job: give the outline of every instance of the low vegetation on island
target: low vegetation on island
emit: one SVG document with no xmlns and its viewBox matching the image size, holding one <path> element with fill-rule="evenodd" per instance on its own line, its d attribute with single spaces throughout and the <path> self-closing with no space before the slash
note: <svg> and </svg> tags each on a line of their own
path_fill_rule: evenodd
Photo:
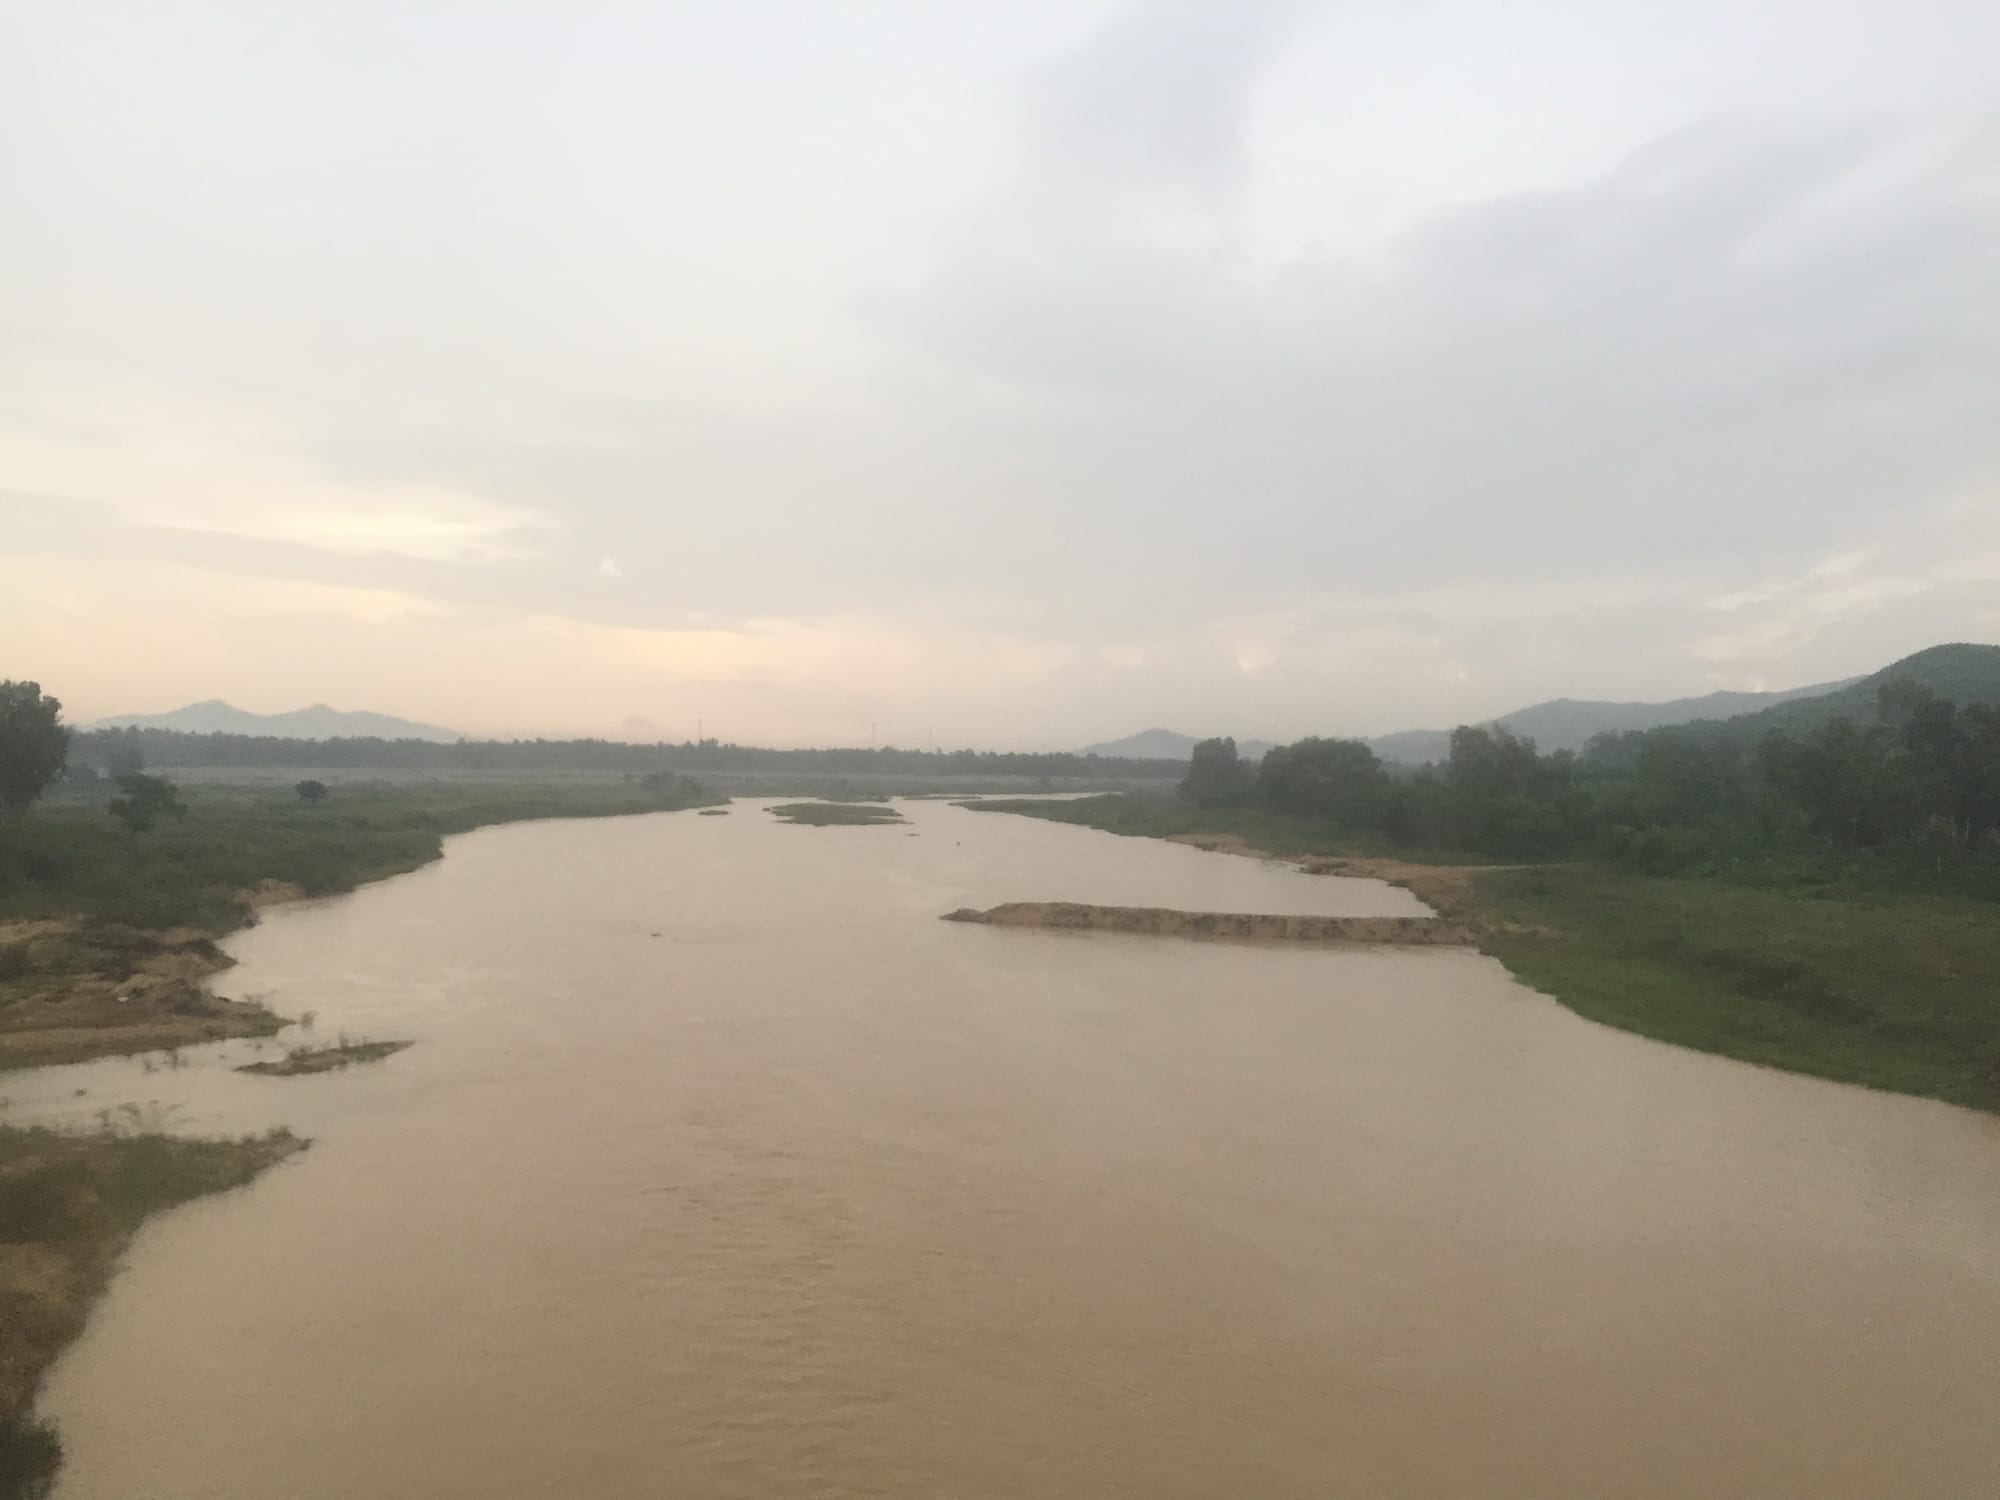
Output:
<svg viewBox="0 0 2000 1500">
<path fill-rule="evenodd" d="M 1548 754 L 1498 728 L 1460 727 L 1442 764 L 1404 772 L 1385 765 L 1360 741 L 1309 739 L 1274 748 L 1253 765 L 1226 739 L 1201 743 L 1177 792 L 1050 801 L 985 799 L 976 808 L 1308 860 L 1311 868 L 1388 878 L 1407 885 L 1519 976 L 1587 1017 L 1683 1045 L 1798 1071 L 2000 1111 L 2000 646 L 1950 646 L 1918 654 L 1827 699 L 1802 700 L 1741 718 L 1599 737 L 1583 754 Z"/>
<path fill-rule="evenodd" d="M 280 1058 L 263 1060 L 239 1066 L 238 1072 L 260 1076 L 291 1077 L 338 1071 L 357 1064 L 381 1060 L 413 1045 L 411 1041 L 350 1039 L 344 1036 L 331 1043 L 309 1044 L 291 1048 Z"/>
<path fill-rule="evenodd" d="M 865 826 L 904 823 L 904 819 L 894 808 L 882 803 L 859 801 L 812 801 L 776 805 L 769 810 L 784 823 L 805 826 Z"/>
</svg>

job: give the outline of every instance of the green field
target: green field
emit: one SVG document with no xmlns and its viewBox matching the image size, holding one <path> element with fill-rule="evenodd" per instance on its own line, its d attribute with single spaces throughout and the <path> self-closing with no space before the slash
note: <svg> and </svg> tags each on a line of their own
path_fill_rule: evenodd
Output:
<svg viewBox="0 0 2000 1500">
<path fill-rule="evenodd" d="M 1591 1019 L 1658 1039 L 1761 1064 L 2000 1112 L 2000 912 L 1991 903 L 1953 897 L 1837 889 L 1785 892 L 1717 880 L 1645 877 L 1589 865 L 1556 865 L 1484 872 L 1473 883 L 1478 899 L 1501 923 L 1482 944 L 1523 980 Z"/>
</svg>

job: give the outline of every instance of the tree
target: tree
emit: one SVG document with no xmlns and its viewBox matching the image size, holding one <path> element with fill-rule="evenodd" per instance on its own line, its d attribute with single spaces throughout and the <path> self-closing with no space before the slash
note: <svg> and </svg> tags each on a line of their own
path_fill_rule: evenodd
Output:
<svg viewBox="0 0 2000 1500">
<path fill-rule="evenodd" d="M 1908 809 L 1896 806 L 1903 799 L 1889 759 L 1895 743 L 1891 731 L 1879 725 L 1862 726 L 1841 716 L 1822 726 L 1808 738 L 1798 739 L 1773 730 L 1758 748 L 1758 762 L 1767 780 L 1805 813 L 1815 831 L 1839 849 L 1875 847 L 1911 821 Z"/>
<path fill-rule="evenodd" d="M 114 778 L 144 771 L 146 764 L 143 743 L 144 731 L 131 727 L 124 727 L 91 732 L 86 732 L 99 743 L 105 773 Z"/>
<path fill-rule="evenodd" d="M 1446 773 L 1449 786 L 1476 801 L 1490 802 L 1509 797 L 1533 796 L 1540 780 L 1541 766 L 1533 740 L 1517 736 L 1502 726 L 1487 727 L 1459 726 L 1452 731 Z"/>
<path fill-rule="evenodd" d="M 70 732 L 61 722 L 61 704 L 56 698 L 44 696 L 37 682 L 0 681 L 0 808 L 18 817 L 61 771 L 68 751 Z"/>
<path fill-rule="evenodd" d="M 1468 848 L 1519 857 L 1543 857 L 1558 851 L 1565 839 L 1565 827 L 1561 807 L 1567 784 L 1574 772 L 1573 756 L 1539 757 L 1532 740 L 1514 735 L 1503 727 L 1460 726 L 1452 732 L 1444 779 L 1452 840 Z"/>
<path fill-rule="evenodd" d="M 317 804 L 325 800 L 329 794 L 329 788 L 324 782 L 314 779 L 306 779 L 296 783 L 295 792 L 300 800 L 309 805 Z"/>
<path fill-rule="evenodd" d="M 131 772 L 116 779 L 121 795 L 111 801 L 109 810 L 135 835 L 149 831 L 162 816 L 184 817 L 186 810 L 173 783 L 166 778 Z"/>
<path fill-rule="evenodd" d="M 1230 737 L 1207 739 L 1197 744 L 1192 751 L 1190 769 L 1180 785 L 1180 794 L 1198 806 L 1211 807 L 1240 804 L 1249 800 L 1252 788 L 1251 772 L 1240 759 L 1234 739 Z"/>
<path fill-rule="evenodd" d="M 1978 704 L 1961 709 L 1960 719 L 1963 735 L 1961 786 L 1961 806 L 1967 845 L 1976 849 L 2000 826 L 2000 705 Z"/>
<path fill-rule="evenodd" d="M 1360 741 L 1311 737 L 1269 750 L 1257 770 L 1256 786 L 1259 799 L 1276 810 L 1329 820 L 1349 828 L 1369 827 L 1380 821 L 1389 791 L 1389 777 L 1372 748 Z"/>
</svg>

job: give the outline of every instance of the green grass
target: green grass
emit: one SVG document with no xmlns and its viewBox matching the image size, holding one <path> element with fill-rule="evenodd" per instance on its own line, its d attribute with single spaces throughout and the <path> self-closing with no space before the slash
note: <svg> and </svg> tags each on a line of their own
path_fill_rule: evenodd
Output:
<svg viewBox="0 0 2000 1500">
<path fill-rule="evenodd" d="M 63 1456 L 61 1440 L 53 1426 L 26 1415 L 0 1415 L 0 1500 L 41 1500 L 50 1493 Z"/>
<path fill-rule="evenodd" d="M 1779 892 L 1718 880 L 1644 877 L 1587 864 L 1498 870 L 1477 877 L 1478 900 L 1504 923 L 1484 944 L 1520 978 L 1590 1019 L 1684 1046 L 1799 1072 L 2000 1112 L 2000 911 L 1989 903 L 1952 897 L 1830 889 L 1813 894 Z"/>
<path fill-rule="evenodd" d="M 807 826 L 862 826 L 900 823 L 904 821 L 896 810 L 884 804 L 853 801 L 837 802 L 805 802 L 784 804 L 772 807 L 770 811 L 784 823 Z"/>
</svg>

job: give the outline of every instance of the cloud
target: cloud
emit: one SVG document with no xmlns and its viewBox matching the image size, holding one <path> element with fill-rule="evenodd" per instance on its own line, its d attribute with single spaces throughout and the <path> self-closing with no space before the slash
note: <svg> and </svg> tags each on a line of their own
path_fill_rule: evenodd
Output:
<svg viewBox="0 0 2000 1500">
<path fill-rule="evenodd" d="M 1092 7 L 959 8 L 727 7 L 724 21 L 654 11 L 492 28 L 473 71 L 446 17 L 384 53 L 378 23 L 335 6 L 265 37 L 251 68 L 236 26 L 161 26 L 121 51 L 56 7 L 10 105 L 40 149 L 21 162 L 22 269 L 0 287 L 0 473 L 28 499 L 0 506 L 0 553 L 55 575 L 85 557 L 125 580 L 157 567 L 187 619 L 219 618 L 209 697 L 267 645 L 245 610 L 287 587 L 424 603 L 378 622 L 331 608 L 271 639 L 333 675 L 356 663 L 469 682 L 519 648 L 559 680 L 564 651 L 593 674 L 562 702 L 589 724 L 679 723 L 678 683 L 718 697 L 714 718 L 816 734 L 895 715 L 892 690 L 929 705 L 939 732 L 1017 744 L 1054 724 L 1075 743 L 1181 719 L 1261 735 L 1448 722 L 1561 692 L 1630 697 L 1849 674 L 1936 638 L 1990 630 L 2000 425 L 2000 127 L 1944 113 L 1976 93 L 1978 48 L 1951 62 L 1882 8 L 1792 6 L 1748 29 L 1722 4 L 1555 10 L 1507 57 L 1480 6 L 1364 7 L 1319 0 L 1117 0 Z M 74 673 L 111 673 L 132 620 L 110 599 L 72 621 Z M 489 709 L 408 710 L 473 726 L 512 711 L 512 685 L 487 686 Z M 1819 111 L 1780 118 L 1717 113 L 1741 98 Z M 1347 206 L 1385 183 L 1384 207 L 1346 226 Z M 618 703 L 621 672 L 659 698 Z M 1948 0 L 1958 32 L 1985 13 Z M 333 682 L 303 696 L 366 700 Z"/>
<path fill-rule="evenodd" d="M 475 496 L 416 485 L 403 485 L 384 490 L 358 492 L 330 486 L 302 486 L 260 504 L 212 503 L 195 508 L 158 510 L 149 517 L 150 524 L 183 530 L 299 544 L 357 556 L 389 555 L 438 562 L 487 564 L 532 556 L 539 550 L 538 534 L 561 529 L 561 523 L 539 511 L 493 504 Z"/>
<path fill-rule="evenodd" d="M 1067 217 L 1093 218 L 1129 206 L 1132 199 L 1163 195 L 1210 214 L 1228 210 L 1245 194 L 1251 166 L 1250 113 L 1258 85 L 1295 31 L 1303 7 L 1294 0 L 1128 0 L 1079 45 L 1033 68 L 1022 80 L 1018 103 L 1026 162 L 1040 207 Z"/>
<path fill-rule="evenodd" d="M 1550 614 L 1559 600 L 1661 588 L 1727 591 L 1875 539 L 1888 512 L 1925 511 L 1991 484 L 2000 465 L 2000 317 L 1992 314 L 2000 202 L 1976 190 L 1995 162 L 1969 138 L 1911 159 L 1907 136 L 1886 126 L 1779 127 L 1726 120 L 1661 140 L 1590 182 L 1440 210 L 1369 258 L 1309 254 L 1275 270 L 1137 239 L 946 243 L 920 286 L 873 303 L 882 372 L 825 407 L 756 411 L 603 399 L 572 406 L 568 432 L 492 437 L 468 428 L 380 425 L 333 434 L 317 452 L 331 479 L 354 487 L 417 485 L 478 495 L 508 513 L 561 515 L 568 531 L 533 539 L 569 572 L 515 583 L 566 609 L 637 623 L 880 607 L 1080 641 L 1155 638 L 1198 619 L 1419 590 L 1469 608 Z M 589 590 L 587 576 L 607 554 L 643 589 Z"/>
<path fill-rule="evenodd" d="M 1674 135 L 1590 183 L 1459 206 L 1422 222 L 1376 257 L 1305 256 L 1275 272 L 1146 242 L 957 254 L 901 310 L 895 331 L 985 398 L 960 403 L 954 448 L 1005 456 L 973 477 L 972 507 L 1062 532 L 1081 555 L 1110 546 L 1169 598 L 1193 589 L 1234 602 L 1348 589 L 1655 567 L 1756 569 L 1874 532 L 1887 509 L 1938 504 L 1994 473 L 2000 397 L 2000 199 L 1978 187 L 2000 158 L 1965 151 L 1904 169 L 1889 191 L 1842 195 L 1903 139 L 1887 127 L 1777 127 L 1736 120 Z"/>
</svg>

